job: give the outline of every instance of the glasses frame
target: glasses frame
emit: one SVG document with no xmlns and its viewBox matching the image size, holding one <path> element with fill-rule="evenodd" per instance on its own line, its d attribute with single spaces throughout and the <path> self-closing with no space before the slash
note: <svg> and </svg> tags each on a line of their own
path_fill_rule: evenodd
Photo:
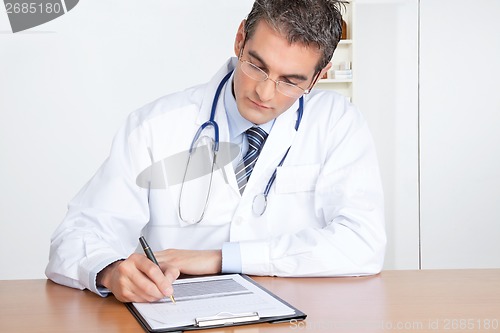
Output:
<svg viewBox="0 0 500 333">
<path fill-rule="evenodd" d="M 317 70 L 311 83 L 307 89 L 305 89 L 295 84 L 290 83 L 280 80 L 275 80 L 271 78 L 268 74 L 256 65 L 251 62 L 247 60 L 242 59 L 243 55 L 243 51 L 246 43 L 246 39 L 242 47 L 238 58 L 242 72 L 247 76 L 253 80 L 259 82 L 264 82 L 270 80 L 275 83 L 275 89 L 280 93 L 288 97 L 295 98 L 299 98 L 302 96 L 311 92 L 312 88 L 318 79 L 321 72 Z M 262 74 L 263 79 L 261 80 L 257 79 L 249 74 L 243 69 L 242 64 L 244 63 L 250 65 L 254 69 Z M 296 95 L 287 94 L 280 90 L 280 86 L 287 86 L 296 88 L 300 89 L 301 93 Z"/>
</svg>

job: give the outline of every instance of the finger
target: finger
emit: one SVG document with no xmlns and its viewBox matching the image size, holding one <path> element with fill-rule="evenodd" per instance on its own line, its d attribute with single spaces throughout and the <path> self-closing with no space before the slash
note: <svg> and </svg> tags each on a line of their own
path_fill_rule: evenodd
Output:
<svg viewBox="0 0 500 333">
<path fill-rule="evenodd" d="M 154 283 L 143 273 L 138 269 L 137 264 L 139 258 L 129 257 L 130 258 L 122 262 L 117 266 L 112 279 L 113 283 L 109 287 L 117 299 L 123 302 L 137 302 L 154 301 L 163 297 Z"/>
<path fill-rule="evenodd" d="M 136 264 L 140 275 L 134 276 L 134 277 L 138 283 L 138 289 L 142 290 L 148 297 L 155 297 L 157 300 L 167 296 L 171 295 L 173 291 L 171 284 L 175 278 L 172 281 L 171 277 L 167 278 L 159 266 L 158 266 L 144 256 L 140 256 L 143 258 L 137 258 Z"/>
<path fill-rule="evenodd" d="M 166 279 L 168 282 L 168 284 L 162 285 L 162 289 L 160 290 L 163 290 L 165 296 L 169 296 L 173 295 L 174 289 L 173 291 L 172 283 L 178 278 L 180 274 L 180 270 L 178 268 L 170 266 L 167 266 L 166 270 L 164 271 L 164 275 Z"/>
<path fill-rule="evenodd" d="M 165 296 L 171 296 L 173 293 L 173 287 L 170 285 L 180 276 L 180 269 L 177 264 L 179 264 L 179 256 L 174 255 L 179 251 L 172 249 L 167 249 L 162 251 L 156 252 L 155 255 L 163 272 L 165 277 L 169 283 L 161 286 L 161 290 L 164 292 Z"/>
</svg>

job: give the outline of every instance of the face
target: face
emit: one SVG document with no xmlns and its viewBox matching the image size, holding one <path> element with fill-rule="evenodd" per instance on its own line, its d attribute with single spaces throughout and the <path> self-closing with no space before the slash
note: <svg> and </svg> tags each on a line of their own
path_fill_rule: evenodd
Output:
<svg viewBox="0 0 500 333">
<path fill-rule="evenodd" d="M 289 44 L 287 40 L 263 21 L 259 22 L 252 37 L 245 42 L 244 20 L 240 25 L 235 42 L 235 56 L 241 56 L 241 60 L 247 60 L 258 67 L 268 74 L 270 79 L 259 82 L 247 76 L 241 69 L 241 62 L 238 62 L 234 75 L 234 92 L 239 112 L 246 119 L 257 125 L 266 123 L 282 114 L 295 103 L 296 99 L 284 95 L 276 90 L 276 84 L 272 80 L 295 84 L 304 89 L 309 89 L 316 76 L 315 68 L 320 58 L 320 52 L 300 44 Z M 328 70 L 325 68 L 322 72 Z"/>
</svg>

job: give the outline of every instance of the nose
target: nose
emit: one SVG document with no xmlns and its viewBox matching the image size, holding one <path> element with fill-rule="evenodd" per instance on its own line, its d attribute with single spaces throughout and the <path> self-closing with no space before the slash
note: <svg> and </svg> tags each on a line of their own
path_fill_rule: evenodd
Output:
<svg viewBox="0 0 500 333">
<path fill-rule="evenodd" d="M 277 85 L 275 81 L 269 78 L 267 80 L 263 81 L 257 83 L 256 91 L 261 101 L 265 102 L 271 100 L 274 96 L 276 92 L 276 85 Z"/>
</svg>

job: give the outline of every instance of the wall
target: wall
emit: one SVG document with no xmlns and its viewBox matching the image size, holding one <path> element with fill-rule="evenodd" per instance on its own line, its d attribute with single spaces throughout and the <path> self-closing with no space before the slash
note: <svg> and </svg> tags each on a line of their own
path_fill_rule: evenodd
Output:
<svg viewBox="0 0 500 333">
<path fill-rule="evenodd" d="M 253 0 L 188 0 L 82 0 L 73 10 L 53 21 L 26 31 L 12 34 L 3 5 L 0 10 L 0 154 L 1 162 L 0 185 L 0 279 L 42 278 L 47 261 L 51 234 L 65 215 L 67 203 L 93 174 L 108 154 L 113 136 L 128 114 L 137 108 L 165 94 L 207 81 L 229 56 L 233 55 L 233 41 L 239 24 L 249 11 Z"/>
<path fill-rule="evenodd" d="M 67 203 L 91 176 L 107 155 L 114 134 L 129 112 L 162 95 L 207 80 L 231 53 L 234 32 L 251 7 L 252 0 L 181 1 L 141 0 L 83 0 L 69 13 L 51 22 L 22 33 L 11 34 L 5 12 L 0 11 L 0 279 L 42 278 L 48 255 L 50 235 L 65 215 Z M 497 79 L 500 75 L 497 59 L 500 52 L 497 35 L 499 27 L 494 14 L 499 12 L 497 0 L 478 0 L 473 3 L 460 0 L 357 0 L 354 62 L 356 103 L 367 117 L 377 145 L 386 195 L 388 238 L 386 269 L 470 267 L 499 267 L 499 214 L 495 206 L 499 197 L 499 125 L 500 106 Z M 460 24 L 468 21 L 468 29 Z"/>
</svg>

